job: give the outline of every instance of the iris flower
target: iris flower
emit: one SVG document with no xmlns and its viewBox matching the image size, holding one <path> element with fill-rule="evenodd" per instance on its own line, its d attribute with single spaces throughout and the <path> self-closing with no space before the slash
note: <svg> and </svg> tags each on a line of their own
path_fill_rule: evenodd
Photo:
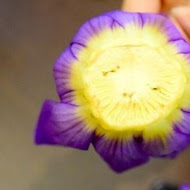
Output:
<svg viewBox="0 0 190 190">
<path fill-rule="evenodd" d="M 190 142 L 190 46 L 183 38 L 179 32 L 172 23 L 165 15 L 145 13 L 133 13 L 118 11 L 112 11 L 91 19 L 82 26 L 72 40 L 69 46 L 62 54 L 55 63 L 53 71 L 58 94 L 60 98 L 60 102 L 56 102 L 51 100 L 46 100 L 43 105 L 36 128 L 35 141 L 38 144 L 42 144 L 59 145 L 71 147 L 83 150 L 87 150 L 92 142 L 96 151 L 108 164 L 114 171 L 121 172 L 148 162 L 149 158 L 154 157 L 159 157 L 174 158 L 177 154 L 185 149 Z"/>
</svg>

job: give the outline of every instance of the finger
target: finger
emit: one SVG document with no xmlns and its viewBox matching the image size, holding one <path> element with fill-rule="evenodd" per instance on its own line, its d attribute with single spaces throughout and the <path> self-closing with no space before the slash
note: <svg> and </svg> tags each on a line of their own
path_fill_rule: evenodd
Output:
<svg viewBox="0 0 190 190">
<path fill-rule="evenodd" d="M 185 6 L 189 4 L 190 4 L 190 0 L 162 0 L 162 10 L 161 8 L 162 12 L 169 12 L 172 8 L 180 6 Z"/>
<path fill-rule="evenodd" d="M 175 22 L 179 24 L 178 28 L 179 28 L 180 30 L 179 25 L 183 31 L 183 34 L 186 39 L 190 39 L 190 7 L 186 6 L 182 7 L 177 7 L 172 9 L 171 11 L 171 15 L 175 21 Z"/>
<path fill-rule="evenodd" d="M 143 12 L 158 13 L 160 11 L 161 5 L 161 0 L 123 0 L 122 9 L 122 10 L 132 12 Z"/>
</svg>

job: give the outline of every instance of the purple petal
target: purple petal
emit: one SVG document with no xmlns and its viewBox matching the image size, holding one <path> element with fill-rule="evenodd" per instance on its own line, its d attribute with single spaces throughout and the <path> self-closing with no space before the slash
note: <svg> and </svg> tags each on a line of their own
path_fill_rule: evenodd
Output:
<svg viewBox="0 0 190 190">
<path fill-rule="evenodd" d="M 165 16 L 162 14 L 141 13 L 133 13 L 118 11 L 113 11 L 105 14 L 106 15 L 111 16 L 115 21 L 119 23 L 123 26 L 126 26 L 132 24 L 143 28 L 144 27 L 147 25 L 156 27 L 158 31 L 166 35 L 167 39 L 168 42 L 172 45 L 177 48 L 178 51 L 177 54 L 182 54 L 187 58 L 185 59 L 190 60 L 190 44 L 188 44 L 181 34 L 167 16 Z"/>
<path fill-rule="evenodd" d="M 107 16 L 100 16 L 90 20 L 83 25 L 75 36 L 70 44 L 69 48 L 66 49 L 59 58 L 56 62 L 55 66 L 54 67 L 54 76 L 57 89 L 57 91 L 62 102 L 66 103 L 75 104 L 73 103 L 73 99 L 74 93 L 73 95 L 73 90 L 69 85 L 70 75 L 71 71 L 71 67 L 74 62 L 78 61 L 79 55 L 80 52 L 85 48 L 87 48 L 86 45 L 89 39 L 93 37 L 98 35 L 101 31 L 109 27 L 110 28 L 114 20 Z"/>
<path fill-rule="evenodd" d="M 188 185 L 183 185 L 178 189 L 181 190 L 190 190 L 190 184 Z"/>
<path fill-rule="evenodd" d="M 78 55 L 80 52 L 81 50 L 82 52 L 82 48 L 83 50 L 86 46 L 80 43 L 74 41 L 72 42 L 71 42 L 70 46 L 70 50 L 74 58 L 75 57 L 77 59 L 78 59 Z"/>
<path fill-rule="evenodd" d="M 68 93 L 72 96 L 72 92 L 73 90 L 69 85 L 70 76 L 72 63 L 76 61 L 75 57 L 72 54 L 70 50 L 71 49 L 66 49 L 62 55 L 59 58 L 54 66 L 54 77 L 58 94 L 61 100 L 66 103 L 70 103 L 72 101 L 68 102 L 68 99 L 65 102 L 64 100 L 65 95 L 66 93 L 68 98 Z"/>
<path fill-rule="evenodd" d="M 103 136 L 99 137 L 97 136 L 93 142 L 95 149 L 99 154 L 109 165 L 114 171 L 118 172 L 122 172 L 126 170 L 145 163 L 148 161 L 148 157 L 142 150 L 140 144 L 133 139 L 131 141 L 121 140 L 115 140 L 107 139 L 107 138 Z"/>
<path fill-rule="evenodd" d="M 40 115 L 38 123 L 37 123 L 35 140 L 36 144 L 49 144 L 62 145 L 80 149 L 85 150 L 87 150 L 92 140 L 94 133 L 93 131 L 88 129 L 86 125 L 81 118 L 77 117 L 75 113 L 77 107 L 72 105 L 62 103 L 58 103 L 53 101 L 47 100 L 44 104 Z"/>
<path fill-rule="evenodd" d="M 163 14 L 158 14 L 144 13 L 140 13 L 143 21 L 144 22 L 144 26 L 147 25 L 152 26 L 156 26 L 160 32 L 165 34 L 166 35 L 169 42 L 172 41 L 177 41 L 183 39 L 182 35 L 181 34 L 173 24 L 167 17 L 162 15 Z"/>
<path fill-rule="evenodd" d="M 82 26 L 74 37 L 72 41 L 73 42 L 77 43 L 84 46 L 84 47 L 86 46 L 88 41 L 95 36 L 97 36 L 99 33 L 107 28 L 111 28 L 113 21 L 113 19 L 105 15 L 101 15 L 103 16 L 99 16 L 95 18 L 93 18 L 91 19 Z"/>
<path fill-rule="evenodd" d="M 180 39 L 180 40 L 172 42 L 170 43 L 177 48 L 179 54 L 183 54 L 186 55 L 190 54 L 190 46 L 184 39 Z"/>
<path fill-rule="evenodd" d="M 177 156 L 177 154 L 181 152 L 189 145 L 190 141 L 190 137 L 179 132 L 178 130 L 174 129 L 172 133 L 168 135 L 166 141 L 163 141 L 161 137 L 157 137 L 156 139 L 152 140 L 150 140 L 144 143 L 144 151 L 148 153 L 150 156 L 155 157 L 164 157 L 173 158 Z"/>
<path fill-rule="evenodd" d="M 178 122 L 174 124 L 176 125 L 174 125 L 176 129 L 177 130 L 181 133 L 185 134 L 186 135 L 190 136 L 190 111 L 188 110 L 182 110 L 183 114 L 183 118 Z"/>
<path fill-rule="evenodd" d="M 140 14 L 136 13 L 125 12 L 121 11 L 112 11 L 104 14 L 104 15 L 110 16 L 114 21 L 120 24 L 120 26 L 125 27 L 126 25 L 133 24 L 138 26 L 142 26 L 143 25 L 142 21 L 143 22 Z"/>
<path fill-rule="evenodd" d="M 140 27 L 144 27 L 146 25 L 152 26 L 156 26 L 162 33 L 166 34 L 168 41 L 174 41 L 183 39 L 181 34 L 180 33 L 172 23 L 165 15 L 161 14 L 142 13 L 135 13 L 119 11 L 113 11 L 103 14 L 111 17 L 117 22 L 124 27 L 125 26 L 133 24 Z"/>
</svg>

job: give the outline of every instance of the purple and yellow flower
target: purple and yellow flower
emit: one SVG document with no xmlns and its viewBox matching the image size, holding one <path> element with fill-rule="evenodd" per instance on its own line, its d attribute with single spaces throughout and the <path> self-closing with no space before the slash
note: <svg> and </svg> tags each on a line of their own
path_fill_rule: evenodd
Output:
<svg viewBox="0 0 190 190">
<path fill-rule="evenodd" d="M 119 11 L 112 11 L 104 14 L 90 20 L 83 25 L 73 39 L 69 46 L 58 59 L 54 67 L 54 74 L 57 91 L 61 101 L 57 102 L 46 100 L 42 108 L 36 130 L 36 135 L 35 140 L 37 144 L 46 144 L 67 146 L 84 150 L 88 149 L 91 142 L 98 154 L 117 172 L 121 172 L 130 168 L 146 163 L 150 157 L 164 157 L 173 158 L 180 152 L 185 149 L 190 142 L 190 49 L 190 45 L 186 42 L 178 31 L 166 16 L 157 14 L 139 13 L 131 13 Z"/>
</svg>

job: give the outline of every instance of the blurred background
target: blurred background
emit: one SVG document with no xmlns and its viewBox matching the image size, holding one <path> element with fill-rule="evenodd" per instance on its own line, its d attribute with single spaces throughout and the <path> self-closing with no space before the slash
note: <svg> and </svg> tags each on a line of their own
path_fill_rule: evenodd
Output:
<svg viewBox="0 0 190 190">
<path fill-rule="evenodd" d="M 42 103 L 44 99 L 58 99 L 56 93 L 52 73 L 52 69 L 54 62 L 68 44 L 80 25 L 88 19 L 106 11 L 120 8 L 121 0 L 0 0 L 0 56 L 1 60 L 0 65 L 0 121 L 1 125 L 0 140 L 0 190 L 75 190 L 147 190 L 152 182 L 163 179 L 179 183 L 183 183 L 190 182 L 190 149 L 183 153 L 176 159 L 171 161 L 154 159 L 146 165 L 129 171 L 119 175 L 112 172 L 94 151 L 92 147 L 89 151 L 85 152 L 67 148 L 42 146 L 38 147 L 33 144 L 33 132 Z"/>
</svg>

